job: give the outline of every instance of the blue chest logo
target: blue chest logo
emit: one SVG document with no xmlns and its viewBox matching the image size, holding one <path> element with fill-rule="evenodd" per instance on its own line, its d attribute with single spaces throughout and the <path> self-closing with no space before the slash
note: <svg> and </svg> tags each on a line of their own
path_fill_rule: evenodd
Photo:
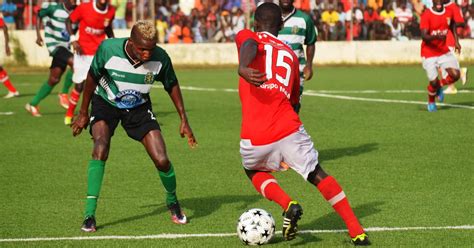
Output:
<svg viewBox="0 0 474 248">
<path fill-rule="evenodd" d="M 128 89 L 130 90 L 124 90 L 119 92 L 116 96 L 115 101 L 116 103 L 118 108 L 124 109 L 128 109 L 133 108 L 140 105 L 144 103 L 145 101 L 142 96 L 142 95 L 139 91 Z"/>
</svg>

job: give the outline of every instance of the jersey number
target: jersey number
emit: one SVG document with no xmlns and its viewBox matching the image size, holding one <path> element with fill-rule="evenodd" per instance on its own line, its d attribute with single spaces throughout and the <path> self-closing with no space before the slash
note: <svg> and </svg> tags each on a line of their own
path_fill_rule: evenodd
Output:
<svg viewBox="0 0 474 248">
<path fill-rule="evenodd" d="M 266 52 L 266 63 L 265 61 L 266 75 L 267 79 L 269 80 L 274 77 L 273 76 L 273 70 L 272 72 L 273 64 L 273 51 L 276 50 L 277 52 L 277 58 L 275 67 L 282 67 L 286 69 L 286 73 L 284 77 L 281 76 L 275 73 L 275 76 L 276 80 L 285 86 L 288 86 L 290 78 L 291 68 L 290 64 L 284 61 L 285 57 L 289 58 L 293 63 L 293 58 L 289 52 L 284 50 L 278 50 L 274 49 L 271 45 L 264 45 L 264 48 Z"/>
</svg>

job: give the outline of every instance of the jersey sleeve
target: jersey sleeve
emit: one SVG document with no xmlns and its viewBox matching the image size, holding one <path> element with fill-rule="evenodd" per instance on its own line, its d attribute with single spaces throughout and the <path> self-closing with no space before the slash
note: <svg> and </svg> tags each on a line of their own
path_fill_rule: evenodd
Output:
<svg viewBox="0 0 474 248">
<path fill-rule="evenodd" d="M 70 19 L 73 23 L 76 23 L 82 19 L 82 11 L 86 5 L 87 4 L 82 4 L 78 6 L 71 12 L 71 13 L 69 17 Z"/>
<path fill-rule="evenodd" d="M 106 50 L 106 44 L 105 46 L 103 41 L 97 51 L 94 57 L 90 67 L 90 71 L 95 80 L 97 81 L 103 76 L 105 71 Z"/>
<path fill-rule="evenodd" d="M 45 8 L 41 8 L 38 13 L 38 17 L 43 18 L 46 16 L 49 16 L 51 12 L 52 5 L 49 5 Z"/>
<path fill-rule="evenodd" d="M 462 15 L 461 9 L 454 3 L 453 2 L 452 13 L 453 11 L 452 15 L 453 13 L 453 18 L 456 24 L 464 23 L 464 19 Z"/>
<path fill-rule="evenodd" d="M 306 32 L 304 44 L 307 45 L 311 45 L 315 43 L 317 39 L 317 33 L 316 28 L 312 19 L 307 15 L 306 15 L 304 19 L 305 19 L 306 27 Z"/>
<path fill-rule="evenodd" d="M 168 54 L 166 52 L 164 58 L 162 61 L 163 66 L 162 67 L 159 73 L 155 79 L 156 81 L 160 81 L 163 85 L 166 91 L 169 92 L 173 86 L 177 84 L 178 81 L 173 67 L 172 62 Z"/>
<path fill-rule="evenodd" d="M 254 39 L 255 41 L 255 33 L 247 29 L 244 29 L 239 32 L 238 33 L 235 38 L 235 42 L 238 48 L 240 48 L 240 47 L 245 41 L 249 39 Z"/>
<path fill-rule="evenodd" d="M 429 17 L 427 13 L 427 11 L 426 11 L 422 13 L 421 17 L 420 26 L 420 30 L 424 30 L 422 29 L 428 30 L 429 28 Z"/>
</svg>

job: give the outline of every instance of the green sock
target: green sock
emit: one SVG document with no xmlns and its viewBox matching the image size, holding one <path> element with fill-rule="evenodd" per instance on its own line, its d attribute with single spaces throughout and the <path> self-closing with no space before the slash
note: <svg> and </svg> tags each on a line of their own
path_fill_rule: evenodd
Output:
<svg viewBox="0 0 474 248">
<path fill-rule="evenodd" d="M 97 205 L 97 200 L 99 196 L 103 178 L 105 166 L 105 161 L 97 160 L 90 160 L 88 168 L 88 183 L 87 194 L 86 207 L 85 216 L 95 216 L 96 209 Z"/>
<path fill-rule="evenodd" d="M 53 88 L 53 87 L 48 84 L 48 81 L 46 81 L 41 87 L 30 103 L 30 105 L 35 106 L 37 106 L 40 102 L 42 100 L 50 94 Z"/>
<path fill-rule="evenodd" d="M 72 81 L 72 77 L 73 73 L 71 69 L 68 69 L 65 76 L 64 81 L 63 87 L 61 91 L 62 94 L 68 94 L 70 88 L 73 83 Z"/>
<path fill-rule="evenodd" d="M 168 172 L 165 172 L 159 171 L 159 175 L 162 183 L 166 191 L 166 205 L 170 205 L 177 202 L 176 189 L 176 179 L 174 169 L 171 163 L 170 164 L 170 168 Z"/>
</svg>

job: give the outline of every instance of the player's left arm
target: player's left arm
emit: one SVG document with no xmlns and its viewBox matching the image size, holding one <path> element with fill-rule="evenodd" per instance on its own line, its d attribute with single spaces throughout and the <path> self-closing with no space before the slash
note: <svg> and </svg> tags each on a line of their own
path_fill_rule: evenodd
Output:
<svg viewBox="0 0 474 248">
<path fill-rule="evenodd" d="M 185 110 L 184 103 L 179 84 L 170 59 L 168 55 L 163 62 L 163 66 L 159 74 L 155 80 L 160 81 L 163 83 L 165 89 L 168 93 L 176 109 L 181 120 L 180 128 L 179 131 L 182 138 L 187 137 L 188 144 L 191 148 L 195 148 L 197 146 L 197 142 L 195 138 L 192 130 L 188 121 L 187 115 Z"/>
<path fill-rule="evenodd" d="M 11 55 L 11 51 L 9 45 L 9 38 L 8 29 L 6 25 L 3 25 L 3 29 L 5 42 L 5 52 L 7 56 L 10 56 Z"/>
<path fill-rule="evenodd" d="M 299 103 L 300 99 L 300 79 L 299 66 L 299 62 L 296 56 L 293 56 L 294 60 L 292 66 L 293 66 L 292 71 L 293 76 L 292 79 L 292 85 L 291 83 L 292 88 L 290 98 L 290 102 L 294 109 L 296 109 L 296 107 Z"/>
<path fill-rule="evenodd" d="M 306 25 L 306 35 L 305 39 L 306 49 L 306 64 L 303 70 L 303 73 L 305 80 L 309 80 L 312 78 L 313 74 L 313 61 L 315 53 L 316 48 L 315 45 L 317 38 L 317 32 L 313 21 L 308 15 L 305 19 Z"/>
<path fill-rule="evenodd" d="M 106 30 L 104 30 L 108 38 L 115 38 L 112 26 L 111 24 L 104 29 Z"/>
</svg>

